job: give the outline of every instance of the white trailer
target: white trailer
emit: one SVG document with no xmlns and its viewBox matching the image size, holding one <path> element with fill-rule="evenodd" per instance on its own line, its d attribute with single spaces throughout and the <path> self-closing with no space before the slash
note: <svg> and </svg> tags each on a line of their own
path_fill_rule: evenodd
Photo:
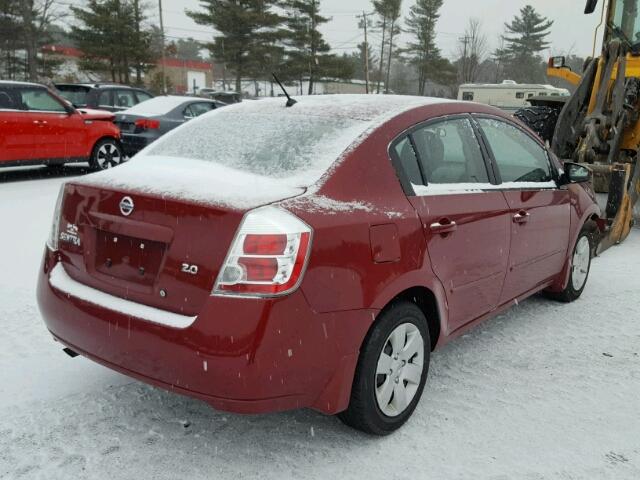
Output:
<svg viewBox="0 0 640 480">
<path fill-rule="evenodd" d="M 458 100 L 471 101 L 491 105 L 507 111 L 514 111 L 530 105 L 528 99 L 541 96 L 560 97 L 569 97 L 570 93 L 567 89 L 557 88 L 550 85 L 536 84 L 519 84 L 511 80 L 506 80 L 500 84 L 464 84 L 459 87 Z"/>
</svg>

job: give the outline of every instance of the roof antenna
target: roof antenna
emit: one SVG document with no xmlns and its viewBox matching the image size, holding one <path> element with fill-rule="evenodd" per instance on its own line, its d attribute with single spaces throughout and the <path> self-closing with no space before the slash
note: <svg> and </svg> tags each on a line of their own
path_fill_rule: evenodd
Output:
<svg viewBox="0 0 640 480">
<path fill-rule="evenodd" d="M 273 76 L 277 83 L 284 93 L 287 98 L 286 108 L 287 107 L 291 107 L 297 103 L 297 101 L 290 97 L 290 96 L 283 85 L 278 78 L 275 73 L 272 73 Z"/>
</svg>

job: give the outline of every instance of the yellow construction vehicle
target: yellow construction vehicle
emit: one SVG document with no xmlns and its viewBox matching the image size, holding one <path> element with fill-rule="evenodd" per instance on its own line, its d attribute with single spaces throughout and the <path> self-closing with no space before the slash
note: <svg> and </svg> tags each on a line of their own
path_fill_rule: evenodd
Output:
<svg viewBox="0 0 640 480">
<path fill-rule="evenodd" d="M 565 101 L 555 98 L 532 99 L 532 107 L 518 111 L 515 115 L 550 143 L 555 154 L 562 159 L 569 159 L 586 165 L 594 172 L 594 187 L 597 192 L 608 193 L 606 212 L 607 221 L 606 232 L 600 242 L 599 252 L 625 240 L 634 224 L 634 209 L 640 194 L 640 0 L 603 0 L 600 25 L 595 29 L 594 50 L 599 30 L 604 27 L 604 39 L 601 56 L 586 60 L 582 74 L 571 71 L 562 56 L 550 59 L 547 72 L 548 76 L 563 79 L 576 86 L 574 94 Z M 598 6 L 598 0 L 587 0 L 585 14 L 592 14 Z"/>
</svg>

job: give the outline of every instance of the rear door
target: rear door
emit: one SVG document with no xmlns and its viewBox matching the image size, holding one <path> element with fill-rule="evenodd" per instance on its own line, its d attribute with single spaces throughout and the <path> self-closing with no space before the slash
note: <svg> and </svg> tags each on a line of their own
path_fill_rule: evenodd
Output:
<svg viewBox="0 0 640 480">
<path fill-rule="evenodd" d="M 489 170 L 469 116 L 458 116 L 430 122 L 416 128 L 392 145 L 392 152 L 410 180 L 414 193 L 408 197 L 421 218 L 432 268 L 446 290 L 449 317 L 448 334 L 496 308 L 506 273 L 510 230 L 510 219 L 508 206 L 502 193 L 491 189 L 492 175 Z"/>
<path fill-rule="evenodd" d="M 563 268 L 569 241 L 570 221 L 570 197 L 567 189 L 558 187 L 555 180 L 557 175 L 545 149 L 540 143 L 522 129 L 503 119 L 484 117 L 478 117 L 477 121 L 496 166 L 496 174 L 500 182 L 500 187 L 509 205 L 511 221 L 511 241 L 508 272 L 501 302 L 512 300 L 556 276 Z"/>
</svg>

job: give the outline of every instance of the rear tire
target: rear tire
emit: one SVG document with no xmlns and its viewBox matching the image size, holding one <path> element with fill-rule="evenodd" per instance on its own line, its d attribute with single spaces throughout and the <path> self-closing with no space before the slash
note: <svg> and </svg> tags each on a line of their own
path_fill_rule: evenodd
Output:
<svg viewBox="0 0 640 480">
<path fill-rule="evenodd" d="M 514 113 L 514 117 L 518 119 L 536 133 L 541 138 L 545 141 L 551 142 L 553 138 L 560 111 L 558 108 L 541 106 L 533 106 L 518 110 Z"/>
<path fill-rule="evenodd" d="M 123 163 L 125 157 L 120 143 L 115 138 L 106 138 L 101 140 L 94 146 L 89 163 L 92 170 L 96 171 L 100 171 L 115 167 Z"/>
<path fill-rule="evenodd" d="M 597 225 L 590 221 L 582 229 L 574 247 L 571 259 L 569 280 L 564 290 L 560 292 L 546 292 L 546 296 L 554 300 L 566 303 L 570 303 L 580 298 L 587 284 L 590 271 L 591 261 L 593 257 L 596 246 L 596 240 Z"/>
<path fill-rule="evenodd" d="M 426 319 L 423 313 L 415 304 L 408 302 L 397 302 L 383 311 L 371 329 L 362 347 L 355 375 L 348 409 L 338 415 L 343 422 L 351 427 L 373 435 L 387 435 L 398 429 L 410 418 L 421 397 L 428 374 L 430 355 L 430 339 Z"/>
</svg>

